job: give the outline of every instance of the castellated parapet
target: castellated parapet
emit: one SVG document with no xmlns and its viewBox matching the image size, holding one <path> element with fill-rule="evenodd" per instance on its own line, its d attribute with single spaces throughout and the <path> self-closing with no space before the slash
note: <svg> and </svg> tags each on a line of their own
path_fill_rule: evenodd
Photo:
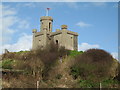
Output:
<svg viewBox="0 0 120 90">
<path fill-rule="evenodd" d="M 50 16 L 42 16 L 40 19 L 40 32 L 36 32 L 38 31 L 35 29 L 33 29 L 33 40 L 32 49 L 34 50 L 38 48 L 39 47 L 44 48 L 50 44 L 52 42 L 53 42 L 57 45 L 65 47 L 66 49 L 73 50 L 78 50 L 78 33 L 70 31 L 67 29 L 69 27 L 66 25 L 61 25 L 61 29 L 56 29 L 55 33 L 54 31 L 53 33 L 52 30 L 53 18 Z"/>
</svg>

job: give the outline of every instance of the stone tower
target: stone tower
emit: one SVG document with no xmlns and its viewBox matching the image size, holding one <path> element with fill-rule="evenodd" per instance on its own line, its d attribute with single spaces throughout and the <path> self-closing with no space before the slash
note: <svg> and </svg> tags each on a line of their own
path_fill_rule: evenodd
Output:
<svg viewBox="0 0 120 90">
<path fill-rule="evenodd" d="M 41 28 L 40 26 L 40 32 L 36 32 L 38 31 L 35 29 L 33 29 L 33 47 L 31 48 L 35 49 L 39 47 L 42 48 L 46 47 L 50 42 L 50 39 L 48 37 L 49 33 L 52 32 L 52 23 L 53 21 L 52 17 L 48 16 L 42 16 L 40 19 L 40 24 Z"/>
<path fill-rule="evenodd" d="M 52 32 L 52 24 L 53 20 L 52 17 L 48 16 L 42 16 L 40 19 L 41 28 L 40 26 L 41 33 L 42 32 L 45 30 L 47 30 L 47 32 Z"/>
<path fill-rule="evenodd" d="M 54 42 L 56 45 L 65 47 L 66 49 L 73 50 L 78 50 L 78 33 L 70 31 L 68 29 L 67 25 L 61 25 L 61 31 L 60 29 L 56 29 L 56 32 L 52 32 L 52 30 L 53 18 L 50 16 L 42 16 L 40 19 L 40 32 L 37 32 L 37 29 L 33 29 L 33 38 L 32 49 L 34 50 L 40 47 L 41 48 L 45 48 L 52 42 Z"/>
</svg>

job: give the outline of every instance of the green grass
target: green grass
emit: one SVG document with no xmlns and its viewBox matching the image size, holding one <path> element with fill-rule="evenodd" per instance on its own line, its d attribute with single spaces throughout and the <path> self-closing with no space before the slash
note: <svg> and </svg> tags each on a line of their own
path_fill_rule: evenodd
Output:
<svg viewBox="0 0 120 90">
<path fill-rule="evenodd" d="M 30 52 L 31 51 L 21 51 L 17 52 L 14 52 L 18 54 Z"/>
<path fill-rule="evenodd" d="M 7 60 L 3 60 L 2 63 L 2 68 L 5 69 L 12 69 L 12 65 L 14 60 L 10 59 L 5 59 Z"/>
<path fill-rule="evenodd" d="M 79 87 L 82 88 L 99 88 L 100 86 L 100 82 L 94 82 L 90 80 L 79 80 L 78 83 L 79 83 Z M 101 82 L 102 89 L 103 88 L 105 88 L 112 87 L 112 86 L 120 84 L 120 82 L 119 82 L 115 80 L 109 79 L 107 79 Z"/>
<path fill-rule="evenodd" d="M 5 59 L 5 60 L 3 60 L 2 62 L 0 62 L 0 65 L 1 65 L 2 69 L 5 69 L 5 71 L 11 71 L 11 72 L 14 72 L 14 75 L 15 73 L 22 73 L 28 75 L 28 74 L 32 74 L 32 72 L 29 70 L 20 69 L 22 66 L 21 65 L 22 65 L 22 63 L 24 64 L 24 62 L 18 61 L 17 60 L 13 60 L 13 59 Z M 18 66 L 20 64 L 20 66 Z M 16 67 L 15 65 L 17 65 Z M 14 66 L 15 66 L 15 67 Z"/>
<path fill-rule="evenodd" d="M 70 51 L 70 54 L 69 55 L 73 57 L 74 57 L 83 53 L 83 51 L 79 51 L 74 50 Z"/>
<path fill-rule="evenodd" d="M 103 88 L 110 87 L 108 86 L 120 84 L 120 82 L 119 82 L 116 80 L 110 79 L 106 79 L 101 82 Z"/>
<path fill-rule="evenodd" d="M 81 80 L 78 82 L 80 86 L 80 88 L 90 88 L 99 87 L 99 83 L 94 83 L 93 81 L 89 80 Z"/>
</svg>

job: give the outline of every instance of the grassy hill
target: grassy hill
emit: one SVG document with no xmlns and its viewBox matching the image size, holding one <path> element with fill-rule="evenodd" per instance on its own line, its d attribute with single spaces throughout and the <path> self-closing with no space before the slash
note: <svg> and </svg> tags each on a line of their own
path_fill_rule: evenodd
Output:
<svg viewBox="0 0 120 90">
<path fill-rule="evenodd" d="M 35 87 L 44 88 L 99 88 L 101 82 L 102 88 L 120 88 L 120 82 L 119 77 L 120 73 L 118 68 L 119 62 L 113 58 L 110 54 L 103 50 L 97 49 L 91 49 L 84 52 L 80 51 L 72 51 L 64 49 L 63 47 L 59 48 L 50 47 L 50 48 L 42 50 L 40 49 L 33 51 L 28 51 L 12 52 L 6 53 L 2 55 L 2 62 L 0 62 L 0 65 L 3 69 L 2 73 L 3 77 L 2 87 L 7 88 L 37 88 Z M 38 82 L 38 86 L 36 85 Z"/>
</svg>

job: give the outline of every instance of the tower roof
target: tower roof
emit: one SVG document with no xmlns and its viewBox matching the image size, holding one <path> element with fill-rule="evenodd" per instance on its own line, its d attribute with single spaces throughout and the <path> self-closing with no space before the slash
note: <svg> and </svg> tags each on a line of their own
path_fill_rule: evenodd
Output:
<svg viewBox="0 0 120 90">
<path fill-rule="evenodd" d="M 43 16 L 39 19 L 42 20 L 49 20 L 53 21 L 53 18 L 50 16 Z"/>
</svg>

